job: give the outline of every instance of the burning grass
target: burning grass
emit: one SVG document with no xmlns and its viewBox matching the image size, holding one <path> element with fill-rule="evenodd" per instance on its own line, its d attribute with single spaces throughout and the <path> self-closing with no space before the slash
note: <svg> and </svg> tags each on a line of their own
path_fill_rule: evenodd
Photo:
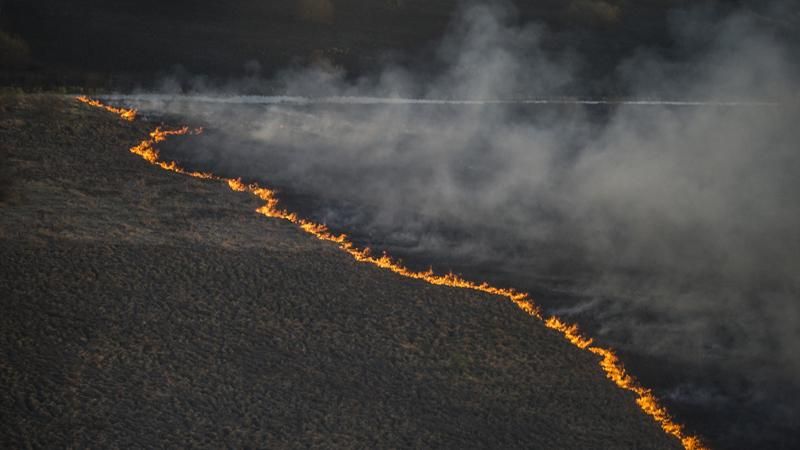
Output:
<svg viewBox="0 0 800 450">
<path fill-rule="evenodd" d="M 599 364 L 606 376 L 620 388 L 632 392 L 637 396 L 636 402 L 640 409 L 654 420 L 668 434 L 679 440 L 684 448 L 693 450 L 707 448 L 699 438 L 688 434 L 682 425 L 676 422 L 650 389 L 644 387 L 629 373 L 613 350 L 593 345 L 593 340 L 583 335 L 575 324 L 569 324 L 556 317 L 545 317 L 527 293 L 467 280 L 453 273 L 437 274 L 430 270 L 422 272 L 410 270 L 386 254 L 374 255 L 369 248 L 357 248 L 345 234 L 334 234 L 324 225 L 307 220 L 281 207 L 275 191 L 255 184 L 246 184 L 240 179 L 223 178 L 209 173 L 189 171 L 181 167 L 174 161 L 163 161 L 155 145 L 173 136 L 202 134 L 202 129 L 184 127 L 173 130 L 155 129 L 146 140 L 129 150 L 162 169 L 198 178 L 225 182 L 233 191 L 250 193 L 265 202 L 256 211 L 264 216 L 286 220 L 319 239 L 333 243 L 357 260 L 395 273 L 405 277 L 424 281 L 431 284 L 473 290 L 505 297 L 530 316 L 542 321 L 548 328 L 558 331 L 572 344 L 579 349 L 590 352 L 600 357 Z M 98 101 L 80 96 L 78 101 L 115 113 L 125 120 L 133 121 L 137 111 L 107 106 Z"/>
<path fill-rule="evenodd" d="M 127 121 L 134 121 L 137 116 L 137 111 L 133 109 L 116 108 L 111 106 L 105 105 L 98 101 L 85 96 L 76 97 L 77 100 L 88 105 L 96 107 L 103 109 L 118 115 L 123 119 Z"/>
</svg>

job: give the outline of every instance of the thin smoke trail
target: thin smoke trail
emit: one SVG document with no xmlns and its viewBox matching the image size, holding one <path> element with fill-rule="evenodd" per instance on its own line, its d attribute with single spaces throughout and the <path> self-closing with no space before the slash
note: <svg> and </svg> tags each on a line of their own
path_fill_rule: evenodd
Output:
<svg viewBox="0 0 800 450">
<path fill-rule="evenodd" d="M 177 95 L 155 94 L 141 94 L 139 95 L 117 95 L 101 96 L 104 100 L 118 102 L 165 102 L 180 102 L 251 105 L 322 105 L 326 104 L 345 105 L 537 105 L 607 105 L 664 106 L 752 107 L 779 106 L 780 102 L 764 101 L 689 100 L 643 99 L 583 99 L 561 98 L 499 99 L 438 99 L 364 96 L 339 96 L 317 97 L 293 96 L 261 96 L 257 95 L 237 96 Z"/>
</svg>

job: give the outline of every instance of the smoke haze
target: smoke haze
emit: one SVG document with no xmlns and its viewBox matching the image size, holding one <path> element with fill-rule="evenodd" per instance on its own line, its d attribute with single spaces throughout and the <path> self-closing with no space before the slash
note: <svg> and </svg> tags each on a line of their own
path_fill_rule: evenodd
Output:
<svg viewBox="0 0 800 450">
<path fill-rule="evenodd" d="M 303 213 L 340 231 L 352 232 L 357 240 L 423 264 L 433 261 L 440 270 L 449 268 L 533 291 L 546 310 L 578 321 L 604 342 L 641 361 L 642 377 L 718 447 L 756 446 L 789 447 L 797 445 L 798 407 L 790 398 L 800 392 L 800 291 L 800 129 L 796 49 L 781 30 L 744 11 L 722 17 L 701 8 L 676 12 L 671 22 L 679 58 L 666 58 L 644 48 L 618 66 L 616 84 L 625 85 L 631 99 L 659 98 L 710 103 L 695 106 L 573 103 L 523 104 L 514 100 L 559 97 L 580 82 L 581 55 L 567 51 L 556 55 L 541 49 L 548 30 L 540 25 L 516 25 L 513 7 L 470 5 L 460 13 L 424 74 L 387 64 L 376 76 L 352 80 L 330 63 L 284 73 L 277 79 L 261 80 L 254 65 L 248 78 L 212 88 L 197 80 L 164 80 L 161 96 L 126 96 L 127 102 L 149 114 L 174 114 L 209 126 L 209 135 L 164 152 L 193 168 L 277 186 Z M 248 103 L 200 101 L 198 95 L 217 98 L 260 90 L 279 86 L 283 97 L 247 97 Z M 188 85 L 191 96 L 174 95 L 178 85 Z M 777 2 L 771 12 L 791 7 Z M 436 102 L 442 100 L 469 100 L 461 104 Z M 647 369 L 647 360 L 664 366 Z"/>
</svg>

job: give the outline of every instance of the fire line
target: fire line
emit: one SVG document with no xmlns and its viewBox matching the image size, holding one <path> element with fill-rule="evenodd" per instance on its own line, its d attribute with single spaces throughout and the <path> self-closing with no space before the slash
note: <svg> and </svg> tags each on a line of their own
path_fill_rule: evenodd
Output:
<svg viewBox="0 0 800 450">
<path fill-rule="evenodd" d="M 381 256 L 374 255 L 368 247 L 360 248 L 351 242 L 346 234 L 335 235 L 323 224 L 319 224 L 300 217 L 296 213 L 285 210 L 280 205 L 275 191 L 255 184 L 246 184 L 239 179 L 221 177 L 210 173 L 189 171 L 181 167 L 174 161 L 162 161 L 155 145 L 173 136 L 202 134 L 202 128 L 192 129 L 188 127 L 165 131 L 159 127 L 150 133 L 150 138 L 131 148 L 130 152 L 165 170 L 198 178 L 224 182 L 234 191 L 251 193 L 266 203 L 255 211 L 267 217 L 286 220 L 298 226 L 303 230 L 321 240 L 331 242 L 350 255 L 357 261 L 367 263 L 390 271 L 405 277 L 424 281 L 430 284 L 468 289 L 505 297 L 530 316 L 542 321 L 545 326 L 560 332 L 571 344 L 580 349 L 600 356 L 599 364 L 606 376 L 620 388 L 635 393 L 637 405 L 661 427 L 664 432 L 678 439 L 686 450 L 702 450 L 708 448 L 698 437 L 687 433 L 682 425 L 676 422 L 650 389 L 643 386 L 627 371 L 613 349 L 593 345 L 593 339 L 583 335 L 576 324 L 569 324 L 554 316 L 544 317 L 541 310 L 533 301 L 529 294 L 511 289 L 495 287 L 485 282 L 479 283 L 465 279 L 451 272 L 443 275 L 434 273 L 432 269 L 423 272 L 410 270 L 384 252 Z M 76 98 L 80 102 L 109 111 L 128 121 L 134 121 L 138 112 L 134 109 L 115 108 L 81 95 Z"/>
<path fill-rule="evenodd" d="M 86 96 L 79 96 L 75 98 L 80 102 L 109 111 L 118 115 L 123 119 L 127 121 L 134 121 L 137 116 L 137 111 L 134 109 L 130 109 L 116 108 L 112 106 L 106 105 L 97 100 L 90 98 Z"/>
</svg>

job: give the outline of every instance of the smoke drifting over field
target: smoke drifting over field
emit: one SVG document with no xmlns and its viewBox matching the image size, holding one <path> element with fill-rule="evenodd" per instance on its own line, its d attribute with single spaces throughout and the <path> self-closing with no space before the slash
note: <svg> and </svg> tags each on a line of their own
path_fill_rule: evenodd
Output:
<svg viewBox="0 0 800 450">
<path fill-rule="evenodd" d="M 558 289 L 580 299 L 561 305 L 558 296 L 541 301 L 550 309 L 594 322 L 594 333 L 629 352 L 670 360 L 684 367 L 714 367 L 719 386 L 702 385 L 707 375 L 677 374 L 685 380 L 662 393 L 679 402 L 712 404 L 709 408 L 759 410 L 771 428 L 741 432 L 749 442 L 793 445 L 783 433 L 798 426 L 798 409 L 785 398 L 800 389 L 800 249 L 800 129 L 796 51 L 775 29 L 744 13 L 718 17 L 702 9 L 675 14 L 672 22 L 680 58 L 664 59 L 644 50 L 620 65 L 617 72 L 632 98 L 665 98 L 712 102 L 706 106 L 643 105 L 529 105 L 480 101 L 556 97 L 573 84 L 582 59 L 569 52 L 556 56 L 541 49 L 540 42 L 547 30 L 537 25 L 516 25 L 512 8 L 474 5 L 462 11 L 430 66 L 445 68 L 434 75 L 419 76 L 407 68 L 385 67 L 378 76 L 351 81 L 330 65 L 286 73 L 277 81 L 285 95 L 305 98 L 249 97 L 251 104 L 202 101 L 185 97 L 131 97 L 129 102 L 146 113 L 172 113 L 210 124 L 210 137 L 173 152 L 194 169 L 258 180 L 316 200 L 320 206 L 308 207 L 314 218 L 410 257 L 422 255 L 453 264 L 493 267 L 528 288 Z M 213 90 L 198 83 L 190 94 L 225 96 L 255 90 L 264 82 L 256 76 Z M 716 430 L 729 446 L 743 438 L 726 425 Z M 731 386 L 744 379 L 739 398 L 730 398 Z M 435 104 L 438 99 L 471 100 L 465 104 Z M 413 98 L 431 102 L 400 102 L 397 98 Z M 737 107 L 713 102 L 743 102 Z M 165 93 L 177 84 L 166 80 Z"/>
</svg>

